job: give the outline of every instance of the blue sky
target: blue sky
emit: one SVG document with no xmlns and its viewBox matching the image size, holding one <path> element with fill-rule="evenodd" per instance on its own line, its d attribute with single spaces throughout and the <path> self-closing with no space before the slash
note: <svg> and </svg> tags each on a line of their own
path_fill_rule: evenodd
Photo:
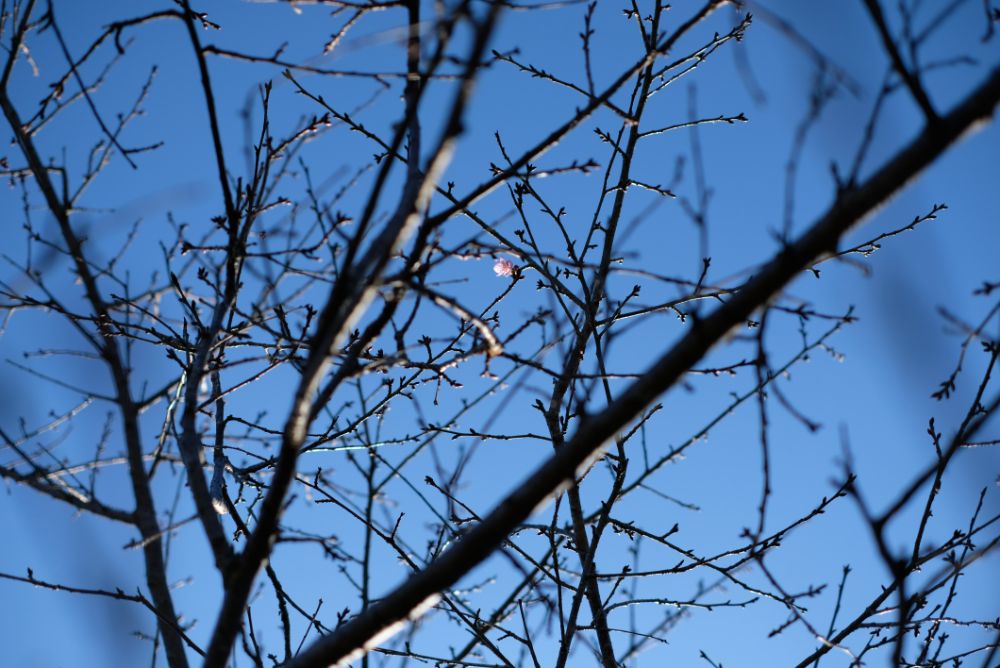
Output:
<svg viewBox="0 0 1000 668">
<path fill-rule="evenodd" d="M 994 303 L 972 293 L 985 280 L 996 281 L 1000 238 L 1000 129 L 989 125 L 954 148 L 847 238 L 850 246 L 905 224 L 943 202 L 949 209 L 854 265 L 827 262 L 818 281 L 806 272 L 787 292 L 826 313 L 853 311 L 858 318 L 778 382 L 796 408 L 823 427 L 812 434 L 775 401 L 769 402 L 774 490 L 767 526 L 777 529 L 833 491 L 848 441 L 865 499 L 877 510 L 932 459 L 928 418 L 949 436 L 964 412 L 984 360 L 970 351 L 955 399 L 938 403 L 929 396 L 954 368 L 961 338 L 937 309 L 977 323 Z M 693 99 L 700 117 L 746 114 L 749 123 L 707 125 L 697 130 L 711 197 L 707 220 L 712 283 L 749 271 L 775 253 L 784 215 L 786 167 L 796 127 L 806 113 L 816 64 L 760 11 L 738 50 L 727 44 L 693 73 L 658 93 L 647 121 L 651 127 L 687 121 Z M 136 156 L 137 171 L 116 157 L 84 195 L 76 223 L 88 231 L 97 257 L 110 258 L 139 219 L 137 241 L 118 267 L 140 288 L 166 269 L 160 244 L 174 237 L 168 217 L 202 231 L 222 209 L 194 61 L 180 23 L 165 21 L 135 31 L 128 53 L 93 99 L 107 119 L 130 107 L 155 64 L 156 73 L 143 115 L 122 136 L 129 146 L 165 141 L 160 150 Z M 755 523 L 761 471 L 755 402 L 747 401 L 679 461 L 651 476 L 649 486 L 701 509 L 686 509 L 644 492 L 627 497 L 620 511 L 655 532 L 679 523 L 678 543 L 708 553 L 740 545 L 740 530 Z M 843 166 L 854 154 L 888 63 L 860 3 L 774 1 L 765 3 L 856 82 L 855 92 L 840 88 L 807 136 L 796 177 L 792 234 L 803 231 L 832 201 L 831 160 Z M 136 607 L 0 582 L 4 610 L 0 644 L 14 666 L 139 665 L 148 662 L 149 644 L 129 634 L 153 630 L 152 620 Z M 134 534 L 7 484 L 0 502 L 4 541 L 0 570 L 83 587 L 144 587 L 139 551 L 123 549 Z M 287 40 L 286 57 L 344 69 L 399 71 L 398 11 L 369 16 L 332 57 L 321 57 L 322 44 L 342 21 L 320 6 L 216 0 L 200 7 L 224 28 L 201 39 L 230 48 L 268 55 Z M 461 192 L 489 177 L 489 163 L 502 161 L 492 133 L 498 130 L 512 154 L 527 148 L 583 104 L 576 94 L 496 63 L 482 78 L 446 181 Z M 792 592 L 827 583 L 825 592 L 808 603 L 811 617 L 825 631 L 843 565 L 851 564 L 843 615 L 858 612 L 888 578 L 854 503 L 844 498 L 811 525 L 794 533 L 767 563 Z M 782 606 L 764 602 L 748 610 L 695 611 L 634 665 L 697 665 L 701 649 L 726 666 L 785 665 L 806 655 L 815 643 L 800 625 L 768 640 L 767 633 L 787 618 Z M 245 136 L 240 115 L 258 84 L 273 78 L 271 118 L 277 135 L 291 130 L 300 116 L 323 113 L 269 67 L 212 59 L 211 64 L 230 169 L 243 175 Z M 507 14 L 491 46 L 575 81 L 584 81 L 579 37 L 584 6 Z M 926 84 L 940 110 L 949 108 L 997 65 L 997 38 L 985 44 L 981 3 L 964 2 L 926 45 L 924 63 L 966 55 L 977 60 L 927 73 Z M 549 381 L 515 376 L 482 403 L 463 413 L 461 400 L 492 388 L 478 360 L 456 372 L 463 392 L 446 392 L 425 418 L 480 429 L 503 407 L 495 427 L 543 432 L 541 417 L 529 405 Z M 754 383 L 751 370 L 730 379 L 696 377 L 663 397 L 664 410 L 645 430 L 650 458 L 682 443 Z M 694 279 L 700 267 L 697 232 L 673 199 L 646 215 L 621 249 L 631 266 Z M 172 534 L 170 570 L 178 608 L 198 623 L 191 635 L 205 643 L 218 605 L 218 588 L 200 527 L 189 523 Z M 990 448 L 960 454 L 946 477 L 930 530 L 931 543 L 966 525 L 982 487 L 989 488 L 982 516 L 997 514 L 1000 457 Z M 549 453 L 544 443 L 515 441 L 480 445 L 467 473 L 462 500 L 483 514 Z M 80 402 L 81 395 L 43 382 L 8 363 L 2 372 L 0 426 L 16 432 L 19 416 L 29 427 Z M 298 545 L 282 545 L 273 559 L 291 591 L 310 607 L 323 597 L 327 614 L 358 602 L 346 593 L 335 567 Z M 400 86 L 300 75 L 301 83 L 343 110 L 374 102 L 357 113 L 366 124 L 385 132 L 400 113 Z M 619 2 L 601 0 L 595 15 L 594 78 L 599 88 L 640 54 Z M 651 316 L 619 339 L 609 354 L 619 372 L 642 372 L 685 331 L 675 315 Z M 377 150 L 365 138 L 335 126 L 302 150 L 316 182 L 344 177 Z M 690 133 L 682 131 L 648 139 L 636 158 L 636 173 L 649 183 L 671 184 L 679 157 L 686 163 L 677 194 L 694 199 Z M 81 345 L 72 333 L 43 313 L 17 312 L 0 338 L 4 358 L 23 363 L 23 351 Z M 55 2 L 55 13 L 72 52 L 80 53 L 103 25 L 138 11 L 130 2 Z M 79 103 L 39 136 L 43 153 L 80 170 L 99 128 Z M 487 258 L 443 266 L 440 289 L 479 310 L 507 287 Z M 886 105 L 862 177 L 920 131 L 918 109 L 899 92 Z M 589 226 L 600 175 L 547 178 L 538 188 L 566 212 L 574 232 Z M 604 165 L 610 154 L 593 130 L 616 130 L 614 115 L 600 112 L 539 161 L 541 169 L 591 158 Z M 37 78 L 21 63 L 11 92 L 25 117 L 64 61 L 50 36 L 42 35 L 32 53 L 42 74 Z M 995 617 L 1000 593 L 995 554 L 964 577 L 957 615 Z M 231 398 L 233 411 L 269 410 L 264 422 L 280 427 L 295 379 L 286 371 Z M 89 459 L 109 407 L 98 402 L 53 440 L 71 462 Z M 361 534 L 348 518 L 299 494 L 288 518 L 338 535 L 346 545 Z M 31 361 L 32 367 L 100 392 L 109 382 L 91 361 L 64 357 Z M 462 583 L 494 582 L 471 597 L 486 610 L 514 583 L 508 561 L 494 556 Z M 500 332 L 509 331 L 544 302 L 529 274 L 500 305 Z M 774 366 L 794 357 L 801 345 L 796 318 L 774 313 L 767 343 Z M 0 194 L 8 231 L 4 255 L 24 261 L 21 193 L 11 187 Z M 415 491 L 400 482 L 390 488 L 394 502 L 412 514 L 404 536 L 418 547 L 430 515 Z M 475 207 L 505 235 L 517 228 L 508 196 L 500 189 Z M 160 350 L 139 348 L 134 362 L 152 387 L 174 370 Z M 465 631 L 435 616 L 422 642 L 434 649 L 465 644 Z M 436 81 L 426 99 L 425 131 L 433 138 L 453 84 Z M 643 583 L 647 595 L 683 599 L 698 587 L 701 576 Z M 414 482 L 435 471 L 434 456 L 448 461 L 456 444 L 441 439 L 406 469 Z M 177 477 L 163 477 L 155 486 L 161 508 L 191 506 Z M 78 299 L 68 264 L 56 259 L 45 274 L 57 295 Z M 355 483 L 344 451 L 304 456 L 301 467 L 327 466 Z M 378 555 L 377 589 L 383 594 L 405 574 L 387 551 Z M 100 476 L 107 497 L 130 507 L 123 471 L 111 467 Z M 737 340 L 711 354 L 703 365 L 731 363 L 754 354 L 753 345 Z M 677 46 L 679 53 L 733 24 L 727 9 Z M 419 416 L 402 406 L 383 421 L 386 435 L 411 432 Z M 609 536 L 601 570 L 614 571 L 628 558 L 628 542 Z M 606 494 L 607 475 L 597 470 L 582 488 L 590 509 Z M 902 549 L 916 516 L 909 511 L 890 526 L 890 543 Z M 646 543 L 641 553 L 644 568 L 667 567 L 677 558 Z M 451 315 L 430 310 L 420 324 L 429 333 L 453 331 Z M 673 286 L 647 281 L 640 296 L 645 304 L 676 293 Z M 465 218 L 447 225 L 445 240 L 467 239 L 478 232 Z M 655 195 L 629 194 L 626 220 L 643 212 Z M 33 225 L 49 234 L 55 227 L 33 195 Z M 562 253 L 558 233 L 537 223 L 548 251 Z M 279 650 L 279 632 L 263 620 L 260 632 L 270 650 Z M 270 591 L 254 601 L 261 620 L 273 619 Z M 109 43 L 85 75 L 93 78 L 114 55 Z M 626 275 L 611 282 L 612 295 L 623 298 L 635 278 Z M 339 207 L 356 215 L 364 200 L 352 190 Z M 756 99 L 737 58 L 743 59 L 766 98 Z M 143 426 L 151 440 L 164 416 L 160 406 Z M 385 449 L 387 461 L 400 462 L 409 446 Z M 806 336 L 817 339 L 829 323 L 811 321 Z M 653 624 L 664 610 L 642 608 L 643 622 Z M 933 15 L 934 3 L 922 3 L 917 25 Z M 17 271 L 5 263 L 0 279 L 15 283 Z M 288 184 L 289 196 L 301 196 L 302 178 Z M 574 665 L 589 665 L 590 656 L 580 647 Z M 761 574 L 747 568 L 746 580 L 763 586 Z M 523 544 L 536 552 L 545 546 L 525 535 Z M 848 665 L 836 652 L 823 665 Z M 611 621 L 626 625 L 627 613 L 616 612 Z M 492 370 L 502 375 L 511 365 L 498 361 Z M 121 453 L 113 432 L 108 454 Z M 712 600 L 745 596 L 728 590 Z M 691 2 L 672 10 L 686 16 Z"/>
</svg>

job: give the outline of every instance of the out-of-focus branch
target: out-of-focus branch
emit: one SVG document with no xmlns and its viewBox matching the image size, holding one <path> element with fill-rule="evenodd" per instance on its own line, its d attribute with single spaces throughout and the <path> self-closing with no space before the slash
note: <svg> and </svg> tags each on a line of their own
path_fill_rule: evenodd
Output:
<svg viewBox="0 0 1000 668">
<path fill-rule="evenodd" d="M 129 383 L 129 370 L 110 331 L 102 329 L 99 343 L 95 344 L 102 359 L 106 364 L 116 391 L 116 399 L 120 411 L 128 461 L 130 481 L 135 502 L 134 522 L 145 542 L 143 549 L 147 582 L 160 619 L 177 620 L 167 579 L 166 568 L 159 539 L 161 535 L 154 500 L 143 460 L 138 407 L 133 400 Z M 10 99 L 6 74 L 0 85 L 0 106 L 50 211 L 55 219 L 91 308 L 98 322 L 110 322 L 108 307 L 89 264 L 85 257 L 80 239 L 72 226 L 67 205 L 59 196 L 34 144 Z M 176 624 L 161 621 L 159 627 L 164 639 L 168 664 L 174 668 L 185 668 L 188 664 L 182 639 L 175 630 Z M 5 72 L 9 72 L 12 61 L 18 57 L 30 13 L 26 11 L 12 42 L 13 47 Z M 78 321 L 74 326 L 83 327 Z"/>
</svg>

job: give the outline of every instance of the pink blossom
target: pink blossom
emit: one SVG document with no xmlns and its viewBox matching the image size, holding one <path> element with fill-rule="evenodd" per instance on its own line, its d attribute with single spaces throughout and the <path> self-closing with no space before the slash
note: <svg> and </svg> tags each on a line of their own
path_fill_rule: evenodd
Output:
<svg viewBox="0 0 1000 668">
<path fill-rule="evenodd" d="M 513 275 L 516 269 L 516 265 L 508 259 L 496 259 L 493 269 L 495 273 L 498 277 L 508 277 Z"/>
</svg>

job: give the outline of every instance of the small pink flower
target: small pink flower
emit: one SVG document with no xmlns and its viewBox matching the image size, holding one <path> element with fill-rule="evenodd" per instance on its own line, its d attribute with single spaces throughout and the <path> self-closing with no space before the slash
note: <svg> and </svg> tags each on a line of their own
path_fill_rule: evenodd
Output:
<svg viewBox="0 0 1000 668">
<path fill-rule="evenodd" d="M 496 259 L 493 269 L 495 273 L 498 277 L 509 277 L 513 275 L 516 269 L 516 265 L 508 259 Z"/>
</svg>

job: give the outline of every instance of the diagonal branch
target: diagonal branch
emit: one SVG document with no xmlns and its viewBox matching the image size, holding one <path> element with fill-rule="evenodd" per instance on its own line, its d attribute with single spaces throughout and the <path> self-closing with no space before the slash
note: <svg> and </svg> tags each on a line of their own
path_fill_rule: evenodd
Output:
<svg viewBox="0 0 1000 668">
<path fill-rule="evenodd" d="M 380 642 L 433 603 L 438 592 L 448 588 L 491 555 L 530 513 L 571 480 L 577 471 L 600 453 L 602 446 L 680 378 L 716 344 L 816 260 L 836 251 L 839 238 L 891 197 L 977 124 L 990 118 L 1000 99 L 1000 66 L 985 81 L 939 123 L 931 125 L 858 188 L 842 192 L 832 206 L 805 234 L 778 254 L 726 304 L 693 325 L 691 330 L 638 380 L 602 412 L 585 421 L 569 441 L 497 505 L 495 509 L 436 560 L 358 616 L 311 645 L 285 668 L 301 668 L 344 664 Z"/>
</svg>

